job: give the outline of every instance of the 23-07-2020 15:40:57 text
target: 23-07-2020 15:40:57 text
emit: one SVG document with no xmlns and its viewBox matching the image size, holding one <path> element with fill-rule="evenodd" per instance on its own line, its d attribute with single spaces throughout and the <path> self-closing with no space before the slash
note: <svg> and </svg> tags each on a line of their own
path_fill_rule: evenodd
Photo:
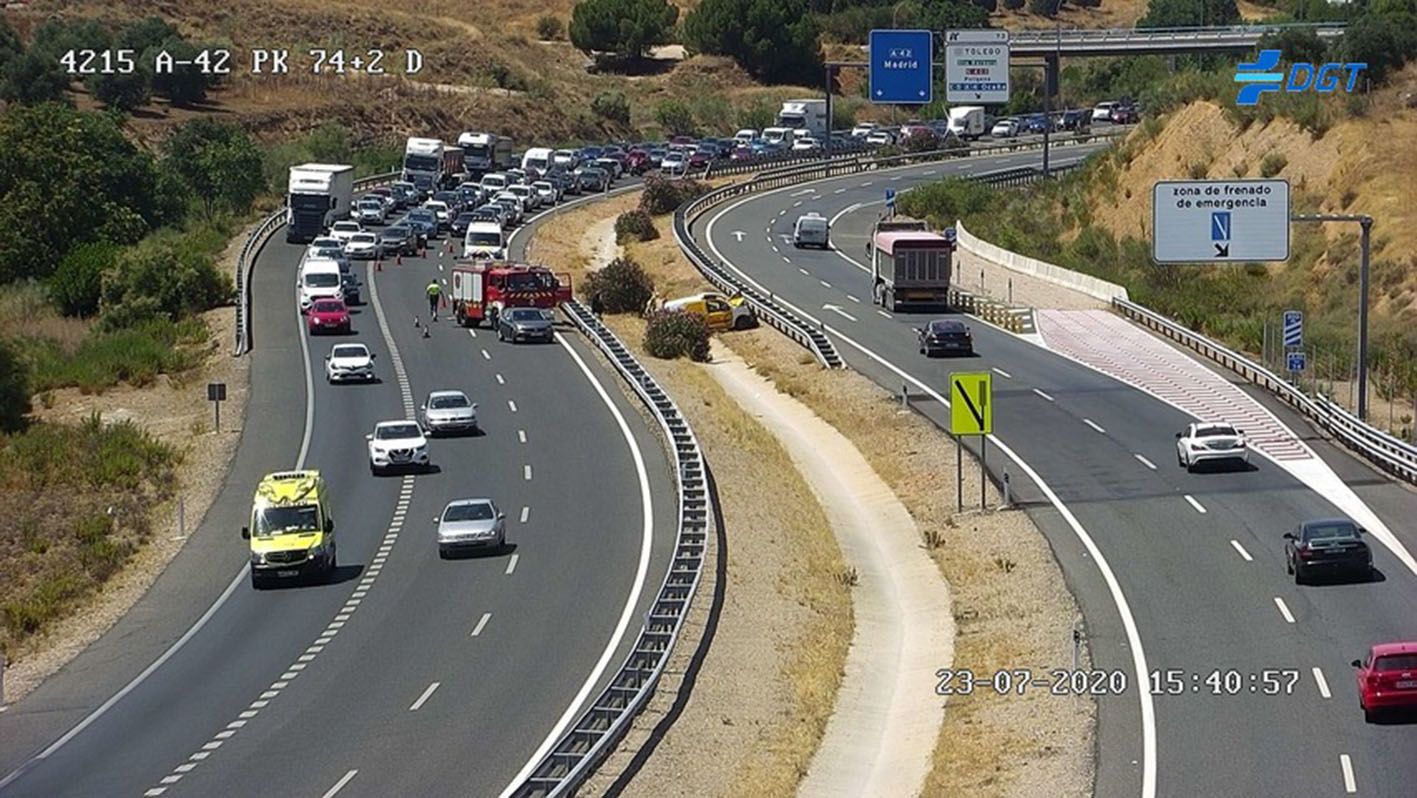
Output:
<svg viewBox="0 0 1417 798">
<path fill-rule="evenodd" d="M 1022 695 L 1031 690 L 1041 690 L 1053 695 L 1121 695 L 1130 688 L 1130 679 L 1124 670 L 1054 668 L 1045 675 L 1037 675 L 1029 668 L 998 669 L 991 674 L 978 674 L 968 669 L 941 669 L 936 671 L 936 694 L 965 696 L 980 692 L 992 692 L 999 695 Z M 1292 695 L 1301 675 L 1298 668 L 1273 668 L 1252 672 L 1235 669 L 1216 668 L 1204 673 L 1173 669 L 1158 669 L 1150 671 L 1147 686 L 1152 695 L 1168 696 L 1195 695 L 1231 696 L 1244 694 L 1273 696 Z"/>
</svg>

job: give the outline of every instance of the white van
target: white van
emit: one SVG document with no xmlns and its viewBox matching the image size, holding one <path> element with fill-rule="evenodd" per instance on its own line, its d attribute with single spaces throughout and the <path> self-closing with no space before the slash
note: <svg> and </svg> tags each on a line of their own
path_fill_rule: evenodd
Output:
<svg viewBox="0 0 1417 798">
<path fill-rule="evenodd" d="M 500 172 L 487 174 L 482 177 L 479 185 L 490 195 L 503 191 L 510 185 L 510 178 L 505 174 Z"/>
<path fill-rule="evenodd" d="M 529 148 L 523 156 L 521 167 L 524 171 L 536 170 L 537 174 L 544 174 L 552 164 L 553 150 L 549 148 Z"/>
<path fill-rule="evenodd" d="M 734 141 L 743 146 L 749 145 L 752 141 L 758 137 L 758 131 L 755 129 L 741 129 L 736 132 L 734 136 Z"/>
<path fill-rule="evenodd" d="M 307 258 L 301 264 L 298 277 L 299 306 L 302 313 L 307 311 L 316 299 L 327 298 L 343 298 L 341 271 L 339 263 L 330 258 Z"/>
<path fill-rule="evenodd" d="M 806 246 L 818 246 L 824 249 L 829 248 L 829 221 L 820 214 L 815 212 L 810 212 L 798 217 L 794 226 L 793 239 L 794 247 L 800 248 Z"/>
<path fill-rule="evenodd" d="M 790 149 L 795 139 L 795 134 L 793 129 L 784 127 L 769 127 L 762 130 L 762 137 L 767 143 L 780 145 L 784 149 Z"/>
<path fill-rule="evenodd" d="M 469 224 L 464 238 L 463 255 L 467 258 L 500 260 L 504 258 L 506 241 L 502 226 L 498 222 L 478 221 Z"/>
</svg>

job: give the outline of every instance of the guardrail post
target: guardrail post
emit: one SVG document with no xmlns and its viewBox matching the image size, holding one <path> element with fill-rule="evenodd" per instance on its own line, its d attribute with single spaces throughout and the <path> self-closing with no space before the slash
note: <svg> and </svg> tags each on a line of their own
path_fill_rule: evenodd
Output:
<svg viewBox="0 0 1417 798">
<path fill-rule="evenodd" d="M 908 386 L 904 381 L 901 385 L 901 394 L 900 392 L 902 407 L 908 409 L 909 405 Z"/>
<path fill-rule="evenodd" d="M 1003 474 L 1003 508 L 1008 508 L 1012 506 L 1011 502 L 1010 477 L 1009 473 L 1006 469 Z"/>
</svg>

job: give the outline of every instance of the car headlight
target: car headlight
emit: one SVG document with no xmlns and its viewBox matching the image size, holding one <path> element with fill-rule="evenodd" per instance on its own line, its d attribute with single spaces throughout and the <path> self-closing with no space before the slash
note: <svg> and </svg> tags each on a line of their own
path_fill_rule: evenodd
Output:
<svg viewBox="0 0 1417 798">
<path fill-rule="evenodd" d="M 250 560 L 253 565 L 260 565 L 265 563 L 265 554 L 261 552 L 251 552 L 250 556 Z"/>
</svg>

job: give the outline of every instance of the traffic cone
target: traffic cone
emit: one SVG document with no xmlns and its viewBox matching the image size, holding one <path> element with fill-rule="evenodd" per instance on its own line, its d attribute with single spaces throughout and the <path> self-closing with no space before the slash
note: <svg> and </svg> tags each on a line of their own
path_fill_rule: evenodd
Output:
<svg viewBox="0 0 1417 798">
<path fill-rule="evenodd" d="M 376 257 L 374 265 L 376 272 L 382 271 L 382 264 L 381 259 Z"/>
<path fill-rule="evenodd" d="M 395 261 L 396 265 L 402 265 L 401 255 L 401 251 L 396 253 L 396 259 Z"/>
</svg>

